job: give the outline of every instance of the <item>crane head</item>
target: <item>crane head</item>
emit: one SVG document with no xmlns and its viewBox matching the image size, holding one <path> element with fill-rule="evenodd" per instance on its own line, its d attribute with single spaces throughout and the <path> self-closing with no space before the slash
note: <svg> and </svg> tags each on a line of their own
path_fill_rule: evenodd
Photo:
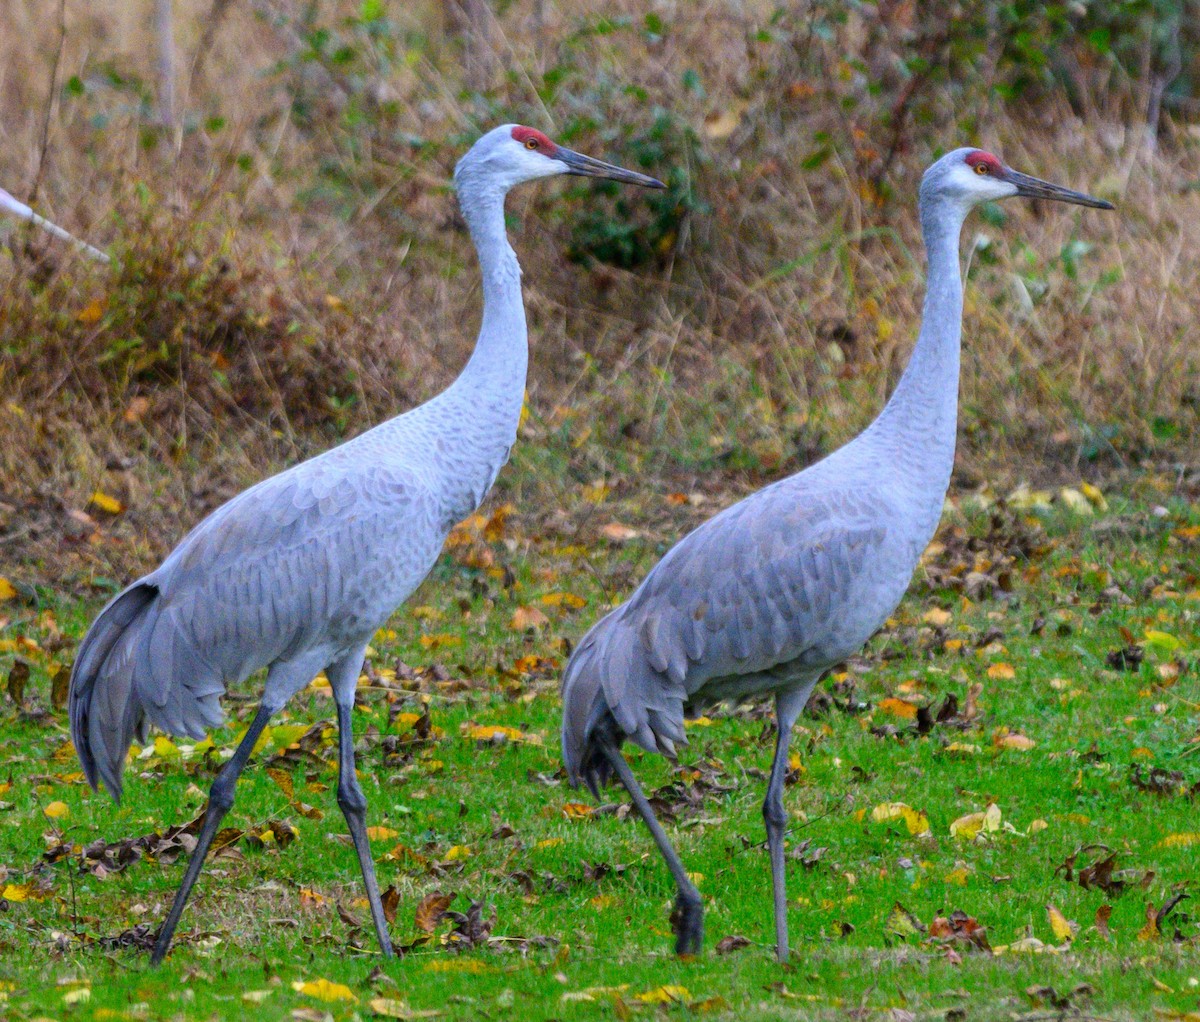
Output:
<svg viewBox="0 0 1200 1022">
<path fill-rule="evenodd" d="M 505 191 L 524 181 L 565 174 L 601 178 L 655 188 L 665 187 L 657 179 L 586 156 L 555 143 L 539 130 L 521 125 L 507 124 L 491 130 L 479 139 L 459 162 L 454 174 L 457 182 L 469 177 L 487 181 Z"/>
<path fill-rule="evenodd" d="M 948 198 L 968 207 L 982 202 L 1014 197 L 1034 198 L 1065 202 L 1103 209 L 1114 209 L 1111 203 L 1016 171 L 1005 165 L 992 153 L 977 148 L 961 148 L 948 153 L 928 168 L 922 180 L 921 195 L 923 203 L 938 198 Z"/>
</svg>

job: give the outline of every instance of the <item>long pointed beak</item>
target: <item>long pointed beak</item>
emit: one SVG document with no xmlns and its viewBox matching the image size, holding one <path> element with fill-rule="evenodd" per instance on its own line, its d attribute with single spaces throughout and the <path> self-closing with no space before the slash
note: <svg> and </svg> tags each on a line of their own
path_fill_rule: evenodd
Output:
<svg viewBox="0 0 1200 1022">
<path fill-rule="evenodd" d="M 92 258 L 105 263 L 110 262 L 110 258 L 106 253 L 79 239 L 50 221 L 37 214 L 29 207 L 17 200 L 7 191 L 0 189 L 0 209 L 36 225 L 56 237 L 75 245 Z"/>
<path fill-rule="evenodd" d="M 1017 187 L 1017 196 L 1051 200 L 1110 210 L 1115 208 L 1112 203 L 1027 175 L 1006 168 L 1003 179 Z"/>
<path fill-rule="evenodd" d="M 567 174 L 600 178 L 652 188 L 666 188 L 658 179 L 616 166 L 559 146 L 553 156 L 568 167 Z"/>
</svg>

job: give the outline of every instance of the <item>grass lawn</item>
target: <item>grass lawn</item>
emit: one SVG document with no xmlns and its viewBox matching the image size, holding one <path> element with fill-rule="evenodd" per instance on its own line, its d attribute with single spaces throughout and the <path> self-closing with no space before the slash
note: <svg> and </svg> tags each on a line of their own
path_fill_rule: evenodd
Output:
<svg viewBox="0 0 1200 1022">
<path fill-rule="evenodd" d="M 393 939 L 408 951 L 393 962 L 380 959 L 337 802 L 331 700 L 320 678 L 278 718 L 240 784 L 223 851 L 208 862 L 166 964 L 152 971 L 142 945 L 157 927 L 182 876 L 189 834 L 170 831 L 197 818 L 217 764 L 235 745 L 253 710 L 252 688 L 229 703 L 230 723 L 201 744 L 158 738 L 132 754 L 121 808 L 83 784 L 53 683 L 107 593 L 41 593 L 0 603 L 0 672 L 11 692 L 0 713 L 0 1018 L 520 1018 L 1025 1018 L 1200 1019 L 1200 915 L 1193 907 L 1200 855 L 1199 507 L 1168 501 L 1145 479 L 1098 511 L 1077 493 L 1044 509 L 963 505 L 948 517 L 908 598 L 864 653 L 826 681 L 798 726 L 788 794 L 791 962 L 773 962 L 769 874 L 760 807 L 773 742 L 770 714 L 748 706 L 693 723 L 679 767 L 634 749 L 627 752 L 706 899 L 705 954 L 687 962 L 670 955 L 671 882 L 645 830 L 615 788 L 601 807 L 564 784 L 557 747 L 559 671 L 567 650 L 612 599 L 623 597 L 678 533 L 683 517 L 644 524 L 635 509 L 599 506 L 585 541 L 503 514 L 461 529 L 431 578 L 376 639 L 355 727 L 381 886 L 390 889 Z M 440 892 L 460 916 L 435 918 Z"/>
</svg>

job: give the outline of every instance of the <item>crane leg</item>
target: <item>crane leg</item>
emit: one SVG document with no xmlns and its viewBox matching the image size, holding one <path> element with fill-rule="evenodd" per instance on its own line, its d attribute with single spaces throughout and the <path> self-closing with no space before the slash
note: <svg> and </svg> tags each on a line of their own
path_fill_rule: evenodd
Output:
<svg viewBox="0 0 1200 1022">
<path fill-rule="evenodd" d="M 676 955 L 699 954 L 703 940 L 703 908 L 701 896 L 685 870 L 683 864 L 654 813 L 631 769 L 613 740 L 606 736 L 600 739 L 600 748 L 631 797 L 635 807 L 650 831 L 677 885 L 677 898 L 671 921 L 676 937 Z"/>
<path fill-rule="evenodd" d="M 786 962 L 789 953 L 785 856 L 785 836 L 788 817 L 783 804 L 783 793 L 788 764 L 788 753 L 791 730 L 815 683 L 776 694 L 777 742 L 765 798 L 762 810 L 767 834 L 772 874 L 777 961 Z"/>
<path fill-rule="evenodd" d="M 151 965 L 158 965 L 167 953 L 183 910 L 201 870 L 213 840 L 217 834 L 223 819 L 233 803 L 237 781 L 270 718 L 280 708 L 264 699 L 232 757 L 219 772 L 212 785 L 201 831 L 195 848 L 190 858 L 183 882 L 177 893 L 167 918 L 158 933 L 151 958 Z"/>
<path fill-rule="evenodd" d="M 352 715 L 355 690 L 364 655 L 360 652 L 355 656 L 348 657 L 327 669 L 337 706 L 339 737 L 339 777 L 337 799 L 347 823 L 356 851 L 378 940 L 384 957 L 392 957 L 393 951 L 365 825 L 366 798 L 357 779 L 353 744 Z"/>
</svg>

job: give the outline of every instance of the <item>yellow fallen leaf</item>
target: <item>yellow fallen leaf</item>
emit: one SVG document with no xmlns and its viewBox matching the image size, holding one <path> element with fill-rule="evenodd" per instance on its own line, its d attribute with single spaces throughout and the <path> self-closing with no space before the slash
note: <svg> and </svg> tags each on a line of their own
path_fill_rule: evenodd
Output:
<svg viewBox="0 0 1200 1022">
<path fill-rule="evenodd" d="M 966 886 L 970 875 L 970 870 L 963 865 L 947 874 L 943 879 L 945 883 L 961 886 Z"/>
<path fill-rule="evenodd" d="M 437 1017 L 442 1013 L 436 1009 L 411 1009 L 405 1001 L 381 997 L 375 997 L 368 1002 L 371 1008 L 377 1015 L 403 1020 L 411 1020 Z"/>
<path fill-rule="evenodd" d="M 1084 515 L 1090 515 L 1094 513 L 1095 508 L 1083 493 L 1076 489 L 1069 487 L 1063 487 L 1059 493 L 1059 497 L 1064 506 L 1074 513 Z"/>
<path fill-rule="evenodd" d="M 14 586 L 5 577 L 0 577 L 0 602 L 10 600 L 16 597 L 18 593 Z"/>
<path fill-rule="evenodd" d="M 927 815 L 902 802 L 878 804 L 872 812 L 872 819 L 878 822 L 903 820 L 910 835 L 917 836 L 929 833 L 930 827 Z"/>
<path fill-rule="evenodd" d="M 30 895 L 30 887 L 26 884 L 20 885 L 8 884 L 0 892 L 0 898 L 10 902 L 22 902 L 28 899 Z"/>
<path fill-rule="evenodd" d="M 538 849 L 555 847 L 565 844 L 564 839 L 560 837 L 555 837 L 537 841 L 534 847 Z"/>
<path fill-rule="evenodd" d="M 431 650 L 460 645 L 462 641 L 461 637 L 446 633 L 438 633 L 434 634 L 428 634 L 420 636 L 419 642 L 424 649 Z"/>
<path fill-rule="evenodd" d="M 1051 903 L 1047 908 L 1047 913 L 1050 926 L 1055 939 L 1060 942 L 1072 940 L 1078 925 L 1068 921 L 1064 915 Z"/>
<path fill-rule="evenodd" d="M 893 697 L 884 698 L 877 706 L 882 711 L 904 719 L 915 719 L 919 708 L 915 704 Z"/>
<path fill-rule="evenodd" d="M 568 592 L 555 592 L 546 594 L 541 597 L 541 602 L 546 605 L 554 607 L 568 607 L 572 609 L 579 609 L 585 606 L 587 601 L 575 594 Z"/>
<path fill-rule="evenodd" d="M 165 736 L 160 735 L 155 737 L 153 744 L 154 754 L 161 758 L 172 760 L 181 758 L 182 755 L 180 750 L 171 739 Z"/>
<path fill-rule="evenodd" d="M 677 985 L 665 985 L 648 991 L 634 995 L 637 1000 L 647 1004 L 663 1004 L 683 1002 L 689 1000 L 691 995 L 687 988 Z"/>
<path fill-rule="evenodd" d="M 445 857 L 445 861 L 455 861 L 464 860 L 471 857 L 472 853 L 468 845 L 456 845 L 450 847 L 447 852 Z"/>
<path fill-rule="evenodd" d="M 261 1004 L 267 1000 L 274 991 L 270 989 L 254 990 L 244 991 L 240 998 L 247 1003 L 254 1004 Z"/>
<path fill-rule="evenodd" d="M 480 725 L 468 726 L 464 725 L 462 729 L 464 736 L 472 740 L 490 742 L 496 740 L 497 736 L 510 741 L 526 741 L 529 737 L 524 732 L 512 727 L 500 725 Z"/>
<path fill-rule="evenodd" d="M 1165 653 L 1171 653 L 1178 649 L 1182 643 L 1177 637 L 1169 633 L 1158 630 L 1149 629 L 1144 632 L 1144 642 L 1156 650 Z"/>
<path fill-rule="evenodd" d="M 943 627 L 952 620 L 952 613 L 942 608 L 933 607 L 923 615 L 922 620 L 927 623 L 936 627 Z"/>
<path fill-rule="evenodd" d="M 1079 488 L 1083 494 L 1098 512 L 1104 512 L 1108 510 L 1108 504 L 1101 490 L 1095 486 L 1086 482 L 1082 482 Z"/>
<path fill-rule="evenodd" d="M 953 821 L 950 826 L 950 832 L 951 836 L 970 841 L 982 834 L 995 832 L 1001 829 L 1001 812 L 996 804 L 988 804 L 986 811 L 968 814 Z"/>
<path fill-rule="evenodd" d="M 85 325 L 94 325 L 102 319 L 105 309 L 102 299 L 95 299 L 78 312 L 76 317 L 78 322 Z"/>
<path fill-rule="evenodd" d="M 69 815 L 69 808 L 63 801 L 53 801 L 45 807 L 44 812 L 45 816 L 52 819 L 58 819 L 63 818 Z"/>
<path fill-rule="evenodd" d="M 463 972 L 477 974 L 494 971 L 494 967 L 476 959 L 470 958 L 456 958 L 452 959 L 435 959 L 427 963 L 423 967 L 425 971 L 434 972 Z"/>
<path fill-rule="evenodd" d="M 83 986 L 67 992 L 62 997 L 63 1003 L 67 1005 L 74 1005 L 88 1002 L 91 997 L 91 992 L 90 987 Z"/>
<path fill-rule="evenodd" d="M 369 840 L 392 840 L 398 836 L 398 832 L 392 829 L 382 826 L 372 826 L 365 829 Z"/>
<path fill-rule="evenodd" d="M 981 750 L 980 745 L 969 743 L 956 742 L 949 743 L 946 747 L 944 751 L 948 754 L 967 757 L 968 756 L 977 755 Z"/>
<path fill-rule="evenodd" d="M 1010 664 L 1003 662 L 999 662 L 989 666 L 986 673 L 989 678 L 996 680 L 1011 680 L 1015 678 L 1015 670 Z"/>
<path fill-rule="evenodd" d="M 586 804 L 573 802 L 569 802 L 564 804 L 561 808 L 562 815 L 568 819 L 587 819 L 594 815 L 595 810 L 593 806 Z"/>
<path fill-rule="evenodd" d="M 1031 835 L 1042 831 L 1048 829 L 1049 825 L 1046 820 L 1038 818 L 1032 821 L 1027 828 L 1027 833 Z"/>
<path fill-rule="evenodd" d="M 124 505 L 117 499 L 97 489 L 92 495 L 89 502 L 90 506 L 96 507 L 100 510 L 113 515 L 120 514 L 124 509 Z"/>
<path fill-rule="evenodd" d="M 1157 843 L 1156 847 L 1160 848 L 1189 847 L 1195 845 L 1200 845 L 1200 833 L 1189 832 L 1191 833 L 1178 833 L 1169 835 Z"/>
<path fill-rule="evenodd" d="M 993 737 L 993 745 L 999 748 L 1021 751 L 1028 751 L 1035 747 L 1036 743 L 1023 734 L 1002 730 Z"/>
<path fill-rule="evenodd" d="M 340 1001 L 348 1001 L 357 1002 L 358 998 L 346 985 L 335 983 L 323 978 L 310 981 L 292 981 L 292 988 L 299 993 L 327 1002 Z"/>
</svg>

